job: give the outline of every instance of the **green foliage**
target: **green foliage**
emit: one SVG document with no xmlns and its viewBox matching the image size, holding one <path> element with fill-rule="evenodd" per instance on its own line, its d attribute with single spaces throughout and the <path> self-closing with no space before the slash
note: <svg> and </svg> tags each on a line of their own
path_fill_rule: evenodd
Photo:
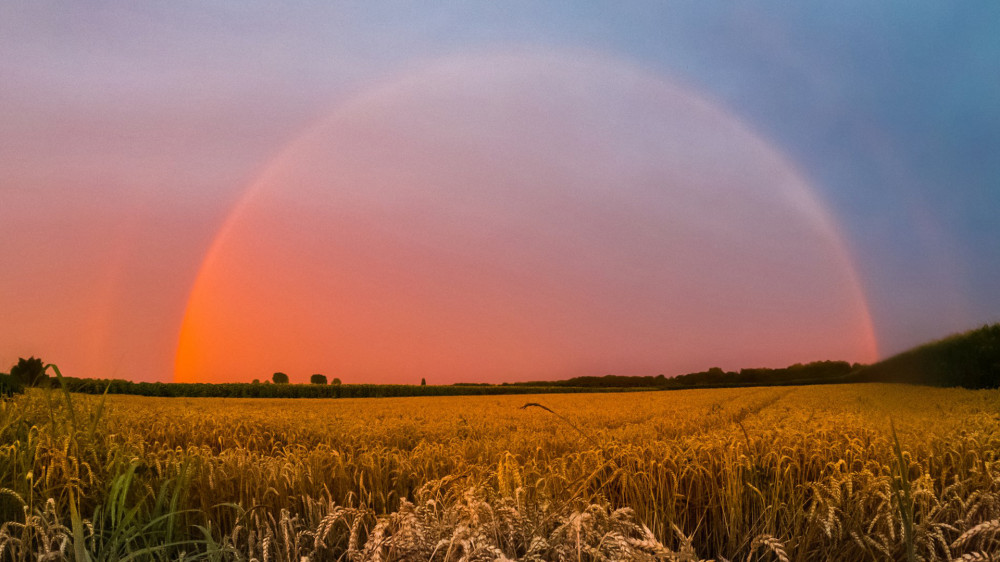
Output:
<svg viewBox="0 0 1000 562">
<path fill-rule="evenodd" d="M 636 376 L 606 375 L 602 377 L 590 376 L 576 377 L 561 381 L 548 381 L 521 383 L 527 385 L 596 388 L 674 389 L 685 388 L 711 388 L 745 386 L 816 384 L 839 382 L 845 382 L 846 378 L 856 367 L 845 361 L 819 361 L 806 364 L 797 364 L 784 368 L 762 368 L 742 369 L 738 372 L 727 372 L 718 367 L 714 367 L 702 372 L 691 373 L 670 378 L 663 375 L 653 376 Z"/>
<path fill-rule="evenodd" d="M 275 372 L 272 376 L 272 381 L 276 384 L 289 384 L 289 378 L 287 374 L 280 372 Z"/>
<path fill-rule="evenodd" d="M 327 385 L 327 376 L 320 374 L 313 374 L 310 378 L 310 384 Z"/>
<path fill-rule="evenodd" d="M 1000 387 L 1000 324 L 994 324 L 952 336 L 920 346 L 859 370 L 852 380 L 859 382 L 897 382 L 949 387 L 954 386 L 977 389 Z"/>
<path fill-rule="evenodd" d="M 24 392 L 24 385 L 20 383 L 17 379 L 8 374 L 0 373 L 0 397 L 12 396 L 13 394 L 22 393 Z"/>
<path fill-rule="evenodd" d="M 40 358 L 30 357 L 29 359 L 19 358 L 18 363 L 10 368 L 10 375 L 24 386 L 31 387 L 40 386 L 47 381 L 48 377 L 45 373 L 45 366 Z"/>
</svg>

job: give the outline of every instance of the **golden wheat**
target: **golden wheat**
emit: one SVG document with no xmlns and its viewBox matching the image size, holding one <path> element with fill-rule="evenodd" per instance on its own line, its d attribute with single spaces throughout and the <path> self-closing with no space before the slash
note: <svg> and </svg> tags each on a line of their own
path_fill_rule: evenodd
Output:
<svg viewBox="0 0 1000 562">
<path fill-rule="evenodd" d="M 75 395 L 66 403 L 49 391 L 34 390 L 0 406 L 0 511 L 8 520 L 0 525 L 0 560 L 72 559 L 77 542 L 91 553 L 142 551 L 147 559 L 177 559 L 181 553 L 215 552 L 220 559 L 284 561 L 319 560 L 838 560 L 905 559 L 908 541 L 923 560 L 988 559 L 1000 552 L 1000 463 L 1000 392 L 871 384 L 577 395 L 448 397 L 321 400 L 161 398 L 109 396 L 100 413 L 98 397 Z M 520 409 L 527 402 L 540 402 L 563 418 L 537 408 Z M 911 503 L 913 530 L 904 532 L 904 514 Z M 896 455 L 889 422 L 894 423 L 902 450 Z M 71 503 L 83 514 L 72 522 Z"/>
</svg>

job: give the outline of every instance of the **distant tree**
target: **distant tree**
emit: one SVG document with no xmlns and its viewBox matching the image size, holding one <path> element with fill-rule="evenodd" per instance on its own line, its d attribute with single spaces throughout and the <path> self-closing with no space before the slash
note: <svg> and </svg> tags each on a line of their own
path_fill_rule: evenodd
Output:
<svg viewBox="0 0 1000 562">
<path fill-rule="evenodd" d="M 28 359 L 20 358 L 17 364 L 10 368 L 10 376 L 20 383 L 25 386 L 38 386 L 46 380 L 47 376 L 44 371 L 44 364 L 40 358 L 31 357 Z"/>
<path fill-rule="evenodd" d="M 289 383 L 289 378 L 287 374 L 280 372 L 275 372 L 272 376 L 272 381 L 276 384 L 285 384 Z"/>
<path fill-rule="evenodd" d="M 336 385 L 341 385 L 341 379 L 337 378 L 334 378 L 331 384 Z"/>
<path fill-rule="evenodd" d="M 15 393 L 24 393 L 24 385 L 12 376 L 8 374 L 0 373 L 0 397 L 5 397 L 13 395 Z"/>
<path fill-rule="evenodd" d="M 421 380 L 421 386 L 426 386 L 426 380 L 427 379 L 423 378 Z"/>
<path fill-rule="evenodd" d="M 260 384 L 260 380 L 255 378 L 254 380 L 253 378 L 252 384 Z"/>
<path fill-rule="evenodd" d="M 310 378 L 310 384 L 327 385 L 327 377 L 322 374 L 313 374 Z"/>
</svg>

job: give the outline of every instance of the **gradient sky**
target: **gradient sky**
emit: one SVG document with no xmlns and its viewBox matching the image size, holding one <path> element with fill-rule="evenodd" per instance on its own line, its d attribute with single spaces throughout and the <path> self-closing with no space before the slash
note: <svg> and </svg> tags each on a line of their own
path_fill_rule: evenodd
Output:
<svg viewBox="0 0 1000 562">
<path fill-rule="evenodd" d="M 350 382 L 501 381 L 592 374 L 675 374 L 717 366 L 729 369 L 823 359 L 869 361 L 1000 317 L 1000 6 L 992 2 L 789 5 L 778 1 L 738 5 L 729 2 L 499 3 L 301 3 L 293 8 L 241 2 L 93 3 L 0 2 L 0 367 L 32 354 L 59 364 L 65 374 L 148 380 L 251 380 L 281 369 L 302 383 L 315 371 Z"/>
</svg>

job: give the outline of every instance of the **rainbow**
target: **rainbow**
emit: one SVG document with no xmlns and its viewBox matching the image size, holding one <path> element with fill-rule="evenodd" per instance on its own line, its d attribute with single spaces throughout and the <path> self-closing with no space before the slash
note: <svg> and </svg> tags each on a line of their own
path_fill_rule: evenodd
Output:
<svg viewBox="0 0 1000 562">
<path fill-rule="evenodd" d="M 651 90 L 667 92 L 697 113 L 723 125 L 752 146 L 759 159 L 772 163 L 774 176 L 783 179 L 775 188 L 774 198 L 788 204 L 814 231 L 819 233 L 832 250 L 829 259 L 835 262 L 847 285 L 844 301 L 852 304 L 857 321 L 854 325 L 859 360 L 870 361 L 877 357 L 877 343 L 868 304 L 855 267 L 840 230 L 820 195 L 788 158 L 738 117 L 702 94 L 631 64 L 591 52 L 533 53 L 518 52 L 511 54 L 468 55 L 436 60 L 359 93 L 337 105 L 331 112 L 308 127 L 278 153 L 249 185 L 222 225 L 204 257 L 191 290 L 181 327 L 175 365 L 175 381 L 202 380 L 211 368 L 200 365 L 199 353 L 223 328 L 208 329 L 200 324 L 201 308 L 216 300 L 209 280 L 226 274 L 228 254 L 238 237 L 246 235 L 247 229 L 240 230 L 263 199 L 283 197 L 276 188 L 289 172 L 310 162 L 306 156 L 317 142 L 330 134 L 331 128 L 376 114 L 383 108 L 422 96 L 433 99 L 436 89 L 462 88 L 466 81 L 482 80 L 484 67 L 487 79 L 508 69 L 514 74 L 524 68 L 557 69 L 572 77 L 578 74 L 588 81 L 596 73 L 632 81 L 639 91 Z M 280 241 L 261 240 L 257 243 L 280 245 Z M 310 201 L 301 201 L 307 208 Z"/>
</svg>

